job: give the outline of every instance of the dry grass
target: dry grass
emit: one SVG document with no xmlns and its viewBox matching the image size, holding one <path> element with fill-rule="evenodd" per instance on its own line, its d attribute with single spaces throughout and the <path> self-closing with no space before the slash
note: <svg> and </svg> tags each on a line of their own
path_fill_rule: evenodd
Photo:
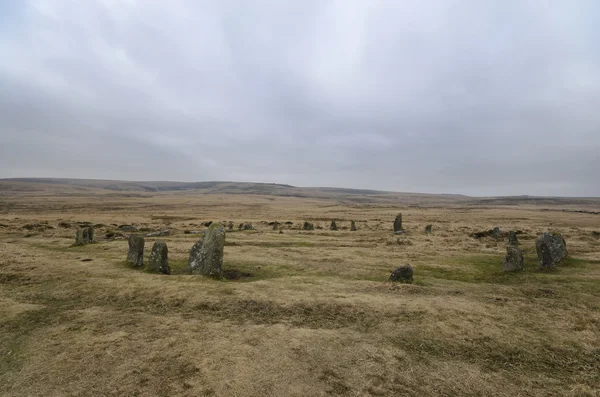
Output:
<svg viewBox="0 0 600 397">
<path fill-rule="evenodd" d="M 426 208 L 371 204 L 344 204 L 328 199 L 182 193 L 143 194 L 84 192 L 67 194 L 44 190 L 1 195 L 0 201 L 0 395 L 5 396 L 404 396 L 600 396 L 600 242 L 591 232 L 600 229 L 600 215 L 561 212 L 562 208 L 599 210 L 598 202 L 569 207 L 432 205 Z M 258 230 L 228 233 L 224 267 L 250 273 L 252 277 L 234 281 L 219 281 L 184 274 L 188 252 L 198 236 L 183 233 L 187 230 L 201 230 L 204 221 L 252 222 Z M 154 275 L 125 266 L 126 240 L 102 240 L 102 236 L 125 222 L 153 230 L 171 228 L 174 234 L 163 238 L 168 244 L 173 276 Z M 524 231 L 519 240 L 526 252 L 526 271 L 519 274 L 501 273 L 506 242 L 468 238 L 469 233 L 494 227 Z M 559 230 L 565 235 L 571 258 L 554 272 L 537 273 L 533 239 L 545 230 Z M 87 221 L 107 226 L 97 227 L 98 244 L 72 248 L 74 230 L 56 227 L 61 222 Z M 415 285 L 392 285 L 385 281 L 393 267 L 408 262 L 415 268 Z M 396 212 L 403 212 L 408 235 L 397 237 L 389 233 Z M 282 234 L 271 230 L 270 221 L 293 222 Z M 306 219 L 324 228 L 310 232 L 298 230 Z M 56 228 L 22 229 L 27 224 L 45 222 Z M 344 229 L 334 232 L 327 230 L 332 218 Z M 424 225 L 433 224 L 434 234 L 425 235 Z M 352 219 L 356 220 L 359 232 L 348 231 Z M 147 252 L 154 240 L 147 238 Z"/>
</svg>

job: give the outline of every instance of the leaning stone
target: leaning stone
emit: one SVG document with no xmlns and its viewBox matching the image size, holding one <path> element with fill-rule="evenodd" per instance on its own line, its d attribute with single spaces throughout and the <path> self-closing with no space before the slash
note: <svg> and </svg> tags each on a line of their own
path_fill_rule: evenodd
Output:
<svg viewBox="0 0 600 397">
<path fill-rule="evenodd" d="M 150 272 L 166 274 L 170 274 L 170 269 L 168 261 L 168 249 L 166 243 L 161 241 L 158 241 L 154 243 L 148 262 L 148 271 Z"/>
<path fill-rule="evenodd" d="M 426 225 L 425 230 L 425 231 L 427 234 L 431 234 L 432 232 L 432 225 L 430 224 L 428 225 Z"/>
<path fill-rule="evenodd" d="M 394 224 L 394 233 L 402 232 L 403 231 L 402 220 L 402 213 L 398 213 L 395 219 Z"/>
<path fill-rule="evenodd" d="M 149 233 L 144 236 L 148 237 L 155 237 L 168 236 L 171 234 L 171 230 L 169 229 L 164 229 L 166 230 L 162 230 L 154 232 Z"/>
<path fill-rule="evenodd" d="M 143 257 L 144 251 L 144 246 L 145 242 L 144 237 L 137 235 L 130 235 L 128 241 L 129 249 L 127 257 L 127 262 L 135 267 L 144 267 Z"/>
<path fill-rule="evenodd" d="M 540 269 L 547 269 L 561 262 L 567 255 L 566 244 L 564 239 L 560 233 L 549 233 L 545 232 L 536 239 L 536 248 Z"/>
<path fill-rule="evenodd" d="M 223 227 L 217 223 L 213 223 L 208 229 L 204 237 L 193 246 L 190 252 L 189 263 L 189 272 L 193 274 L 200 274 L 221 279 L 223 275 L 222 267 L 225 241 L 225 231 Z"/>
<path fill-rule="evenodd" d="M 406 264 L 395 269 L 391 274 L 389 278 L 390 281 L 395 282 L 408 283 L 412 283 L 413 279 L 413 270 L 410 264 Z"/>
<path fill-rule="evenodd" d="M 334 219 L 331 223 L 330 228 L 330 230 L 335 231 L 337 231 L 338 230 L 337 225 Z"/>
<path fill-rule="evenodd" d="M 524 266 L 524 261 L 523 254 L 522 250 L 515 245 L 507 245 L 507 253 L 504 259 L 503 266 L 505 272 L 519 271 L 523 270 Z"/>
<path fill-rule="evenodd" d="M 314 230 L 314 225 L 312 223 L 305 221 L 303 226 L 303 230 Z"/>
<path fill-rule="evenodd" d="M 512 231 L 509 231 L 508 236 L 508 245 L 512 245 L 517 246 L 519 245 L 516 232 Z"/>
<path fill-rule="evenodd" d="M 351 226 L 350 230 L 353 231 L 357 231 L 357 229 L 356 224 L 354 220 L 351 221 Z"/>
</svg>

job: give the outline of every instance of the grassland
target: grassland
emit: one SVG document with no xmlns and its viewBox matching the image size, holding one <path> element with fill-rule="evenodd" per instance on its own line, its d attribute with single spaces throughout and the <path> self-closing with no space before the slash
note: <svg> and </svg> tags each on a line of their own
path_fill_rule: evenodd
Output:
<svg viewBox="0 0 600 397">
<path fill-rule="evenodd" d="M 583 210 L 600 211 L 600 200 L 543 204 L 470 205 L 462 198 L 427 199 L 422 206 L 394 198 L 353 200 L 317 197 L 179 192 L 133 192 L 61 187 L 10 190 L 0 195 L 0 396 L 539 396 L 600 396 L 600 242 L 591 232 L 600 230 L 600 215 L 562 211 Z M 252 274 L 247 278 L 220 281 L 184 274 L 188 253 L 199 235 L 185 234 L 185 230 L 202 230 L 205 221 L 252 222 L 257 230 L 227 233 L 224 268 Z M 173 275 L 165 277 L 130 268 L 125 263 L 127 241 L 103 238 L 120 224 L 132 224 L 148 230 L 172 229 L 171 236 L 146 239 L 147 250 L 158 238 L 167 242 Z M 506 241 L 470 238 L 468 234 L 496 226 L 506 230 L 521 230 L 520 241 L 525 253 L 526 271 L 514 275 L 501 272 Z M 555 229 L 564 234 L 571 258 L 552 272 L 538 272 L 533 239 L 541 232 Z M 76 221 L 96 223 L 97 244 L 73 247 Z M 386 281 L 393 267 L 409 262 L 415 270 L 414 285 L 394 285 Z M 400 210 L 404 216 L 406 236 L 391 236 L 393 217 Z M 299 230 L 305 220 L 323 228 L 311 232 Z M 267 223 L 290 221 L 281 234 Z M 329 232 L 328 225 L 334 218 L 342 230 Z M 433 224 L 433 234 L 424 234 L 425 224 Z M 356 220 L 358 231 L 350 232 L 350 220 Z M 72 227 L 58 227 L 59 222 L 71 223 Z"/>
</svg>

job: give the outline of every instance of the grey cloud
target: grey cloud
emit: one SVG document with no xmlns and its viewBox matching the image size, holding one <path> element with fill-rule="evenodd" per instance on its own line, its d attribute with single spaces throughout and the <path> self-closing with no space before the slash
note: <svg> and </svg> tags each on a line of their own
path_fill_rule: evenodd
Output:
<svg viewBox="0 0 600 397">
<path fill-rule="evenodd" d="M 10 18 L 0 34 L 0 170 L 0 177 L 35 176 L 181 180 L 235 180 L 382 189 L 386 190 L 483 194 L 599 195 L 600 109 L 600 32 L 593 17 L 600 14 L 600 5 L 594 1 L 559 2 L 519 1 L 432 1 L 425 4 L 381 1 L 331 1 L 253 2 L 179 0 L 171 2 L 102 0 L 65 3 L 57 0 L 33 1 L 2 4 Z"/>
</svg>

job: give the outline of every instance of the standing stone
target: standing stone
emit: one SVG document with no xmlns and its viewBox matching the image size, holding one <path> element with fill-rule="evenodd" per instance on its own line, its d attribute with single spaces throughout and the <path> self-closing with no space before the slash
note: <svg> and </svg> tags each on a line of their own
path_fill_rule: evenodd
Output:
<svg viewBox="0 0 600 397">
<path fill-rule="evenodd" d="M 244 230 L 255 230 L 254 225 L 253 227 L 252 223 L 247 223 L 245 224 L 244 225 Z"/>
<path fill-rule="evenodd" d="M 557 264 L 567 256 L 566 244 L 561 234 L 556 232 L 550 233 L 545 232 L 536 239 L 536 248 L 540 269 L 547 269 Z"/>
<path fill-rule="evenodd" d="M 148 271 L 155 273 L 170 274 L 170 269 L 168 261 L 168 249 L 166 243 L 161 241 L 158 241 L 154 243 L 148 262 Z"/>
<path fill-rule="evenodd" d="M 232 232 L 234 227 L 234 223 L 231 221 L 229 221 L 228 226 L 228 231 Z"/>
<path fill-rule="evenodd" d="M 93 243 L 94 241 L 95 236 L 94 233 L 94 228 L 91 226 L 90 225 L 87 229 L 88 241 L 88 243 Z"/>
<path fill-rule="evenodd" d="M 351 224 L 350 230 L 353 231 L 357 231 L 357 229 L 356 224 L 354 220 L 353 221 L 352 219 Z"/>
<path fill-rule="evenodd" d="M 394 270 L 391 274 L 389 278 L 390 281 L 394 282 L 409 283 L 413 283 L 413 270 L 409 263 L 399 267 Z"/>
<path fill-rule="evenodd" d="M 332 220 L 330 227 L 330 230 L 335 231 L 337 231 L 338 230 L 337 225 L 335 221 L 336 220 Z"/>
<path fill-rule="evenodd" d="M 432 232 L 432 225 L 430 224 L 428 225 L 426 225 L 425 230 L 425 231 L 427 234 L 431 234 Z"/>
<path fill-rule="evenodd" d="M 492 231 L 492 237 L 495 239 L 499 239 L 503 236 L 502 235 L 501 231 L 499 227 L 494 227 Z"/>
<path fill-rule="evenodd" d="M 225 231 L 223 227 L 217 223 L 213 223 L 208 229 L 203 239 L 199 240 L 192 248 L 190 252 L 189 263 L 189 272 L 193 274 L 201 274 L 217 278 L 221 278 L 223 275 L 222 267 L 225 241 Z"/>
<path fill-rule="evenodd" d="M 314 225 L 312 223 L 305 221 L 303 226 L 303 230 L 314 230 Z"/>
<path fill-rule="evenodd" d="M 244 223 L 240 223 L 238 227 L 238 230 L 241 231 L 242 231 L 244 227 Z"/>
<path fill-rule="evenodd" d="M 402 213 L 398 213 L 395 219 L 394 224 L 394 233 L 403 233 L 404 231 L 404 230 L 402 226 Z"/>
<path fill-rule="evenodd" d="M 507 245 L 507 253 L 504 259 L 503 266 L 505 272 L 519 271 L 523 270 L 524 266 L 524 261 L 523 254 L 522 250 L 515 245 Z"/>
<path fill-rule="evenodd" d="M 279 224 L 278 222 L 274 222 L 272 230 L 277 231 L 279 228 Z"/>
<path fill-rule="evenodd" d="M 508 245 L 518 246 L 519 244 L 517 237 L 516 232 L 512 231 L 509 231 L 508 236 Z"/>
<path fill-rule="evenodd" d="M 138 235 L 130 235 L 128 241 L 129 249 L 127 257 L 127 262 L 135 267 L 143 267 L 144 265 L 143 258 L 145 241 L 143 237 Z"/>
<path fill-rule="evenodd" d="M 84 244 L 83 233 L 83 229 L 78 229 L 76 232 L 76 238 L 75 245 L 78 246 L 82 245 Z"/>
</svg>

